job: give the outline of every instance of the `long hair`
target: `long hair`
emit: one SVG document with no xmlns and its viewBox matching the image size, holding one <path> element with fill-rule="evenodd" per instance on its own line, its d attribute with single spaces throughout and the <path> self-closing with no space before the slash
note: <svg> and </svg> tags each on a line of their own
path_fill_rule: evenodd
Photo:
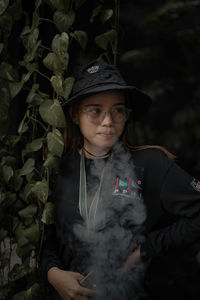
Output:
<svg viewBox="0 0 200 300">
<path fill-rule="evenodd" d="M 83 146 L 83 137 L 80 131 L 79 126 L 74 123 L 68 111 L 65 112 L 66 118 L 66 127 L 64 130 L 64 135 L 63 133 L 64 141 L 64 151 L 66 152 L 70 152 L 74 154 L 75 152 Z M 134 125 L 134 121 L 132 117 L 130 116 L 125 126 L 125 128 L 121 137 L 120 138 L 125 149 L 132 151 L 138 151 L 146 149 L 158 149 L 166 154 L 166 156 L 170 158 L 170 159 L 174 159 L 175 157 L 173 154 L 168 151 L 165 147 L 156 145 L 146 145 L 138 146 L 134 145 L 133 135 Z M 72 106 L 72 115 L 77 109 L 77 105 Z"/>
</svg>

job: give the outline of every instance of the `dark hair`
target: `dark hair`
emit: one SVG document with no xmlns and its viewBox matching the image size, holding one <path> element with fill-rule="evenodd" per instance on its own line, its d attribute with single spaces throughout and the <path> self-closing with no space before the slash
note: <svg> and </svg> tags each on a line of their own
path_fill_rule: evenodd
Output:
<svg viewBox="0 0 200 300">
<path fill-rule="evenodd" d="M 66 118 L 66 127 L 64 130 L 64 143 L 65 151 L 68 152 L 74 153 L 83 146 L 83 137 L 81 133 L 78 125 L 73 122 L 69 112 L 67 111 L 65 112 Z M 158 149 L 165 153 L 170 159 L 174 159 L 175 157 L 173 154 L 168 151 L 165 147 L 161 146 L 154 145 L 150 145 L 134 146 L 133 139 L 134 121 L 132 117 L 131 119 L 131 114 L 128 120 L 124 129 L 124 131 L 120 139 L 122 141 L 124 148 L 133 151 L 138 151 L 151 148 Z M 70 113 L 74 114 L 76 111 L 78 107 L 77 103 L 76 105 L 72 106 L 72 112 Z"/>
</svg>

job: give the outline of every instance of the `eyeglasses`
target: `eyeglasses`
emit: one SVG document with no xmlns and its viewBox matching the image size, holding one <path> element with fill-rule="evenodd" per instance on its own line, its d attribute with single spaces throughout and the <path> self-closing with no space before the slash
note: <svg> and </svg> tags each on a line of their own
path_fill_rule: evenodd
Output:
<svg viewBox="0 0 200 300">
<path fill-rule="evenodd" d="M 104 110 L 98 107 L 93 107 L 89 108 L 83 109 L 80 110 L 86 114 L 89 121 L 97 125 L 102 123 L 102 122 L 105 118 L 107 113 L 109 113 L 111 116 L 112 121 L 115 123 L 122 123 L 126 122 L 130 115 L 131 111 L 131 110 L 125 107 L 113 107 L 111 110 L 107 111 Z"/>
</svg>

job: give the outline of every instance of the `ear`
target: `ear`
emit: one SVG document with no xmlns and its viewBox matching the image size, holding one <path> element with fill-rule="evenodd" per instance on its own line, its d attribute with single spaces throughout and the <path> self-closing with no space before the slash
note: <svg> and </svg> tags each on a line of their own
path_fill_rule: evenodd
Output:
<svg viewBox="0 0 200 300">
<path fill-rule="evenodd" d="M 79 125 L 78 111 L 77 110 L 72 108 L 71 106 L 68 111 L 71 118 L 74 124 L 75 123 L 77 125 Z"/>
</svg>

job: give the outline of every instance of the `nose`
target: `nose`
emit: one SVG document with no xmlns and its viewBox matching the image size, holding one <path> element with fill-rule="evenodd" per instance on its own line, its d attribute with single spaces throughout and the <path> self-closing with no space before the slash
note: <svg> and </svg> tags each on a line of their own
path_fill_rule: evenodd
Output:
<svg viewBox="0 0 200 300">
<path fill-rule="evenodd" d="M 106 111 L 105 112 L 103 116 L 103 118 L 101 124 L 103 126 L 111 126 L 113 122 L 112 120 L 111 113 L 112 112 Z"/>
</svg>

